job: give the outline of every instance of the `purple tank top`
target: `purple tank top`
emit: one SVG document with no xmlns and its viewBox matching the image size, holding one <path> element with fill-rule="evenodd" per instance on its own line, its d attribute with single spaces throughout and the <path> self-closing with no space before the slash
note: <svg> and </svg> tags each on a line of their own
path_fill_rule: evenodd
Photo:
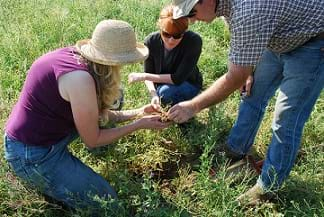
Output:
<svg viewBox="0 0 324 217">
<path fill-rule="evenodd" d="M 21 93 L 18 102 L 14 107 L 5 128 L 6 134 L 12 138 L 29 145 L 51 145 L 56 143 L 74 131 L 75 127 L 70 103 L 66 101 L 60 96 L 58 86 L 58 78 L 62 75 L 77 70 L 81 70 L 88 71 L 87 66 L 79 63 L 75 55 L 75 47 L 64 47 L 48 53 L 37 59 L 32 65 L 28 73 Z"/>
</svg>

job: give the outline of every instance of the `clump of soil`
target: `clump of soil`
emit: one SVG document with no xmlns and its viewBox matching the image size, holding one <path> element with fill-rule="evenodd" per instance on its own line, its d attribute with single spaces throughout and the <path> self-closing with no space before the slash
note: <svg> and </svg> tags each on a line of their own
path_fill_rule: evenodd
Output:
<svg viewBox="0 0 324 217">
<path fill-rule="evenodd" d="M 161 143 L 156 145 L 152 145 L 149 150 L 147 150 L 143 153 L 138 154 L 129 160 L 128 166 L 129 170 L 138 175 L 149 174 L 152 178 L 157 179 L 170 179 L 178 176 L 179 169 L 186 167 L 192 168 L 200 164 L 199 157 L 203 151 L 197 148 L 189 152 L 182 152 L 177 149 L 177 145 L 170 140 L 162 139 Z"/>
</svg>

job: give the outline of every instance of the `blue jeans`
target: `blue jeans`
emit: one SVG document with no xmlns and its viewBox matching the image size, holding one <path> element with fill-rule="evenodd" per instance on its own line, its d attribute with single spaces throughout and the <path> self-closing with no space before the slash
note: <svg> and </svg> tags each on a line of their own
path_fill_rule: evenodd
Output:
<svg viewBox="0 0 324 217">
<path fill-rule="evenodd" d="M 161 99 L 161 103 L 164 105 L 174 105 L 180 102 L 192 99 L 194 97 L 199 93 L 200 89 L 193 85 L 188 82 L 184 82 L 179 85 L 165 84 L 159 84 L 157 87 L 157 94 Z"/>
<path fill-rule="evenodd" d="M 275 93 L 278 88 L 279 92 L 276 101 L 272 126 L 272 137 L 258 182 L 264 189 L 278 189 L 289 174 L 292 168 L 298 152 L 300 145 L 303 128 L 311 113 L 312 109 L 324 86 L 324 40 L 309 42 L 298 48 L 288 53 L 280 54 L 267 50 L 263 54 L 254 74 L 254 83 L 252 89 L 251 96 L 243 98 L 240 105 L 238 117 L 230 133 L 227 143 L 230 149 L 239 154 L 246 154 L 254 142 L 255 137 L 259 127 L 269 100 Z"/>
<path fill-rule="evenodd" d="M 105 179 L 83 163 L 69 152 L 67 147 L 78 135 L 74 133 L 55 144 L 51 146 L 33 146 L 24 144 L 7 136 L 4 137 L 5 157 L 17 176 L 21 178 L 26 184 L 35 188 L 44 194 L 57 200 L 74 209 L 89 209 L 97 211 L 100 210 L 100 203 L 92 197 L 96 196 L 104 200 L 110 197 L 115 198 L 118 196 L 114 190 Z"/>
</svg>

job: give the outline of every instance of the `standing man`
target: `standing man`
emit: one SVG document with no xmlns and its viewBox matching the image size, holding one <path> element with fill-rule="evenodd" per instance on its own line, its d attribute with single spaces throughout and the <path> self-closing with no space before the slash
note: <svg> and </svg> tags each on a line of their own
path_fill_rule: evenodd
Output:
<svg viewBox="0 0 324 217">
<path fill-rule="evenodd" d="M 268 192 L 277 190 L 288 176 L 294 163 L 299 148 L 304 125 L 309 117 L 313 107 L 324 86 L 324 0 L 318 0 L 307 1 L 301 0 L 174 0 L 174 19 L 185 16 L 189 17 L 193 22 L 197 20 L 209 23 L 217 17 L 224 16 L 229 25 L 231 36 L 228 68 L 228 72 L 218 79 L 206 90 L 191 100 L 182 102 L 173 106 L 169 111 L 169 118 L 179 123 L 185 122 L 201 110 L 224 100 L 236 90 L 245 85 L 247 94 L 242 100 L 236 122 L 231 131 L 224 150 L 233 160 L 242 159 L 248 152 L 253 143 L 269 99 L 279 90 L 276 102 L 272 127 L 272 138 L 260 176 L 255 186 L 239 197 L 238 202 L 252 204 L 261 200 Z M 252 74 L 254 68 L 254 81 L 252 86 Z"/>
</svg>

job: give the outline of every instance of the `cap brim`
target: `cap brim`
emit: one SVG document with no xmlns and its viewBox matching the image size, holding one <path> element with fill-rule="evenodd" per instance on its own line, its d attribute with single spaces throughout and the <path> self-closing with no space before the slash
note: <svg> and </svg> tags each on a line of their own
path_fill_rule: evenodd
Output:
<svg viewBox="0 0 324 217">
<path fill-rule="evenodd" d="M 199 0 L 193 0 L 191 1 L 183 1 L 182 3 L 175 5 L 173 5 L 173 19 L 176 19 L 187 16 Z"/>
<path fill-rule="evenodd" d="M 106 53 L 104 54 L 99 51 L 89 44 L 90 39 L 84 39 L 86 40 L 81 40 L 77 42 L 75 46 L 76 46 L 77 49 L 81 54 L 83 56 L 91 61 L 104 65 L 120 65 L 133 63 L 140 62 L 144 61 L 148 56 L 149 52 L 148 48 L 143 44 L 141 43 L 137 43 L 135 49 L 131 51 L 122 53 Z"/>
</svg>

